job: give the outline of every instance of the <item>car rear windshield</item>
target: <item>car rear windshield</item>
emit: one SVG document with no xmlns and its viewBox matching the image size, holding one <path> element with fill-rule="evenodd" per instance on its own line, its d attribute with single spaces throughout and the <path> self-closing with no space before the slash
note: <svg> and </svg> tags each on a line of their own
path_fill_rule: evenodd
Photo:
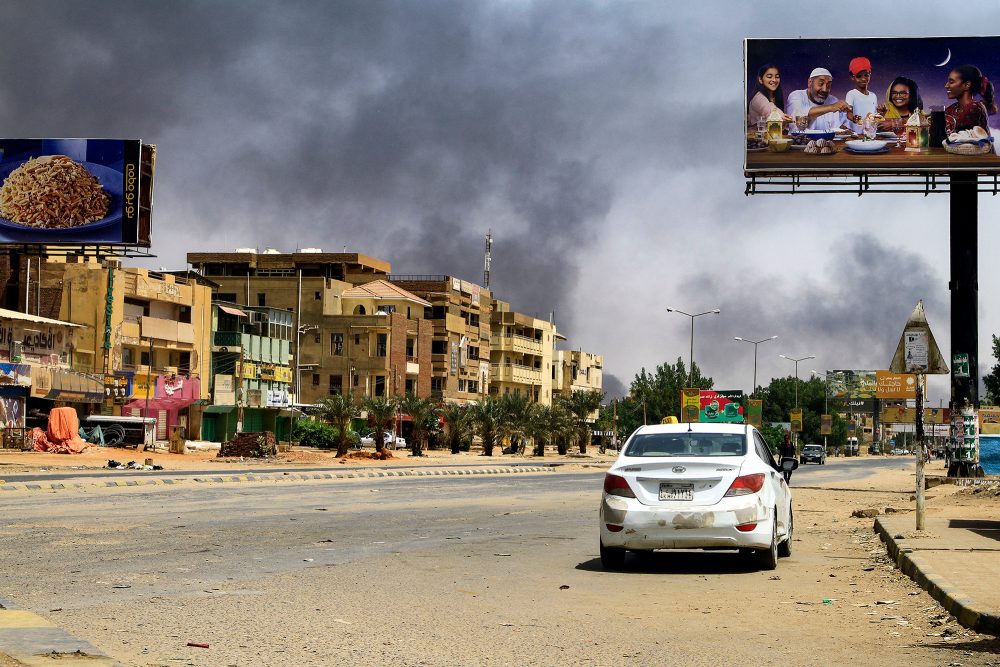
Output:
<svg viewBox="0 0 1000 667">
<path fill-rule="evenodd" d="M 624 452 L 625 456 L 644 457 L 679 457 L 702 456 L 742 456 L 746 454 L 746 441 L 742 435 L 725 433 L 656 433 L 635 435 Z"/>
<path fill-rule="evenodd" d="M 803 448 L 803 451 L 815 452 L 819 452 L 822 451 L 822 447 L 818 445 L 808 445 Z"/>
</svg>

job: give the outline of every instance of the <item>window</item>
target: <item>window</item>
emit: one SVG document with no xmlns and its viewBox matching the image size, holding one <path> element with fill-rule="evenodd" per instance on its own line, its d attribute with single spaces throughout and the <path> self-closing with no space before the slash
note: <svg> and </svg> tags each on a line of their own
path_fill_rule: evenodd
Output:
<svg viewBox="0 0 1000 667">
<path fill-rule="evenodd" d="M 469 326 L 475 327 L 479 327 L 480 323 L 480 316 L 477 314 L 470 313 L 467 321 Z"/>
<path fill-rule="evenodd" d="M 336 356 L 343 356 L 344 348 L 344 337 L 342 333 L 331 333 L 331 353 Z"/>
<path fill-rule="evenodd" d="M 319 291 L 315 291 L 314 294 L 314 300 L 321 300 L 322 298 L 321 292 Z"/>
<path fill-rule="evenodd" d="M 355 334 L 354 337 L 354 345 L 359 347 L 360 343 L 360 334 Z"/>
<path fill-rule="evenodd" d="M 416 394 L 416 385 L 414 380 L 408 378 L 405 383 L 405 392 L 408 394 Z"/>
<path fill-rule="evenodd" d="M 393 305 L 380 305 L 376 310 L 388 313 L 392 313 L 396 312 L 396 307 Z"/>
<path fill-rule="evenodd" d="M 366 310 L 363 305 L 359 305 L 354 308 L 353 313 L 355 315 L 364 315 L 366 314 Z"/>
<path fill-rule="evenodd" d="M 431 350 L 432 354 L 447 354 L 447 341 L 443 340 L 432 340 L 432 348 Z"/>
<path fill-rule="evenodd" d="M 468 349 L 468 358 L 471 360 L 479 360 L 479 347 L 475 346 L 470 346 L 466 349 Z"/>
<path fill-rule="evenodd" d="M 258 307 L 266 307 L 266 293 L 257 293 L 257 303 Z"/>
<path fill-rule="evenodd" d="M 181 305 L 179 308 L 178 317 L 178 321 L 182 323 L 192 323 L 192 315 L 191 306 Z"/>
<path fill-rule="evenodd" d="M 414 357 L 414 347 L 415 341 L 408 338 L 406 342 L 406 357 Z"/>
<path fill-rule="evenodd" d="M 314 343 L 316 344 L 320 344 L 321 342 L 321 333 L 317 332 L 314 336 Z"/>
<path fill-rule="evenodd" d="M 467 381 L 467 393 L 479 394 L 478 381 L 472 380 Z"/>
<path fill-rule="evenodd" d="M 312 385 L 318 387 L 320 383 L 320 375 L 316 373 L 312 374 Z"/>
<path fill-rule="evenodd" d="M 342 393 L 343 383 L 343 379 L 342 375 L 329 375 L 329 394 L 338 394 Z"/>
<path fill-rule="evenodd" d="M 429 308 L 425 307 L 424 319 L 444 319 L 446 312 L 446 306 L 433 306 Z"/>
<path fill-rule="evenodd" d="M 134 349 L 126 347 L 122 346 L 122 366 L 130 366 L 134 365 Z"/>
<path fill-rule="evenodd" d="M 214 295 L 214 300 L 227 302 L 234 303 L 236 302 L 236 293 L 224 293 L 220 292 Z"/>
<path fill-rule="evenodd" d="M 151 355 L 149 350 L 142 350 L 140 353 L 140 364 L 147 366 L 152 365 L 151 359 Z"/>
<path fill-rule="evenodd" d="M 464 379 L 460 378 L 458 381 L 458 391 L 461 392 L 466 392 L 467 390 L 467 381 Z"/>
<path fill-rule="evenodd" d="M 374 396 L 379 397 L 386 395 L 386 376 L 376 376 L 374 379 Z"/>
<path fill-rule="evenodd" d="M 378 333 L 376 340 L 376 357 L 385 357 L 387 354 L 387 343 L 388 335 L 383 333 Z"/>
<path fill-rule="evenodd" d="M 434 392 L 439 392 L 443 391 L 443 378 L 439 377 L 431 377 L 431 390 Z"/>
</svg>

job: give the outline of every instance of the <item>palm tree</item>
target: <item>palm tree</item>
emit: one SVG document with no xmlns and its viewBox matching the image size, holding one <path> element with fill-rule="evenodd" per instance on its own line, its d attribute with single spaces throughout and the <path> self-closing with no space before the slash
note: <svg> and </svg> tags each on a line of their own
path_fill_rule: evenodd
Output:
<svg viewBox="0 0 1000 667">
<path fill-rule="evenodd" d="M 384 449 L 384 434 L 391 426 L 396 416 L 397 404 L 393 398 L 386 396 L 375 397 L 365 396 L 363 400 L 363 406 L 374 429 L 374 437 L 376 449 L 376 453 L 381 454 Z"/>
<path fill-rule="evenodd" d="M 469 410 L 466 406 L 456 403 L 444 403 L 438 409 L 438 414 L 444 419 L 446 426 L 446 441 L 453 455 L 461 452 L 462 441 L 469 435 L 471 425 L 469 421 Z"/>
<path fill-rule="evenodd" d="M 600 409 L 604 394 L 598 390 L 573 392 L 564 399 L 564 404 L 576 420 L 577 436 L 580 453 L 585 453 L 591 438 L 591 424 L 593 420 L 591 414 Z"/>
<path fill-rule="evenodd" d="M 489 396 L 488 397 L 470 405 L 469 410 L 469 417 L 476 431 L 483 441 L 484 456 L 492 456 L 494 448 L 501 433 L 504 419 L 504 407 L 501 401 Z"/>
<path fill-rule="evenodd" d="M 428 423 L 435 412 L 435 405 L 430 399 L 418 397 L 412 393 L 406 395 L 399 403 L 400 409 L 411 417 L 413 427 L 411 435 L 411 456 L 422 456 L 423 445 L 428 433 Z"/>
<path fill-rule="evenodd" d="M 532 403 L 526 396 L 519 393 L 504 394 L 501 400 L 504 416 L 501 428 L 501 439 L 505 437 L 509 439 L 512 453 L 524 453 L 518 445 L 527 434 L 530 410 Z"/>
<path fill-rule="evenodd" d="M 572 436 L 576 429 L 573 417 L 564 406 L 562 401 L 558 401 L 551 406 L 535 405 L 532 410 L 531 431 L 536 439 L 535 454 L 543 457 L 545 445 L 557 441 L 560 454 L 566 454 L 566 447 L 565 440 L 567 436 Z"/>
<path fill-rule="evenodd" d="M 348 434 L 352 420 L 360 414 L 360 408 L 353 398 L 338 393 L 320 400 L 318 414 L 322 420 L 335 426 L 338 430 L 337 441 L 337 457 L 343 457 L 347 455 L 348 447 Z"/>
</svg>

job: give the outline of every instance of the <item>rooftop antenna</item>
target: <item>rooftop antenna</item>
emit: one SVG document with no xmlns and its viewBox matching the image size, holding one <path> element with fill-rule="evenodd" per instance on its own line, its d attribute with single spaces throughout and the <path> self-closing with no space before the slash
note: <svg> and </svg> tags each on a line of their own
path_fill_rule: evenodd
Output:
<svg viewBox="0 0 1000 667">
<path fill-rule="evenodd" d="M 491 255 L 492 240 L 491 229 L 489 229 L 486 238 L 484 265 L 484 284 L 485 288 L 489 289 L 490 285 Z"/>
</svg>

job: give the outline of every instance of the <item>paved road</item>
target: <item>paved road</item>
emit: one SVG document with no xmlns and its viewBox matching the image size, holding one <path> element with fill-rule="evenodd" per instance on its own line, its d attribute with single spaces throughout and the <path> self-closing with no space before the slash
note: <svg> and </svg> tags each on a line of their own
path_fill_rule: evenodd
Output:
<svg viewBox="0 0 1000 667">
<path fill-rule="evenodd" d="M 525 474 L 488 477 L 400 478 L 348 481 L 12 494 L 4 496 L 4 524 L 0 530 L 0 593 L 66 627 L 128 665 L 521 664 L 758 664 L 762 651 L 787 664 L 810 664 L 818 654 L 826 661 L 865 664 L 985 664 L 910 627 L 867 614 L 876 596 L 899 599 L 893 619 L 934 602 L 906 595 L 911 585 L 890 567 L 864 570 L 876 545 L 867 522 L 845 522 L 853 496 L 801 489 L 794 556 L 780 564 L 777 574 L 754 571 L 733 552 L 693 552 L 632 559 L 626 572 L 602 572 L 597 557 L 596 513 L 602 472 Z M 830 473 L 807 468 L 800 480 Z M 844 475 L 866 474 L 851 462 Z M 210 649 L 188 648 L 187 642 L 209 643 Z"/>
</svg>

